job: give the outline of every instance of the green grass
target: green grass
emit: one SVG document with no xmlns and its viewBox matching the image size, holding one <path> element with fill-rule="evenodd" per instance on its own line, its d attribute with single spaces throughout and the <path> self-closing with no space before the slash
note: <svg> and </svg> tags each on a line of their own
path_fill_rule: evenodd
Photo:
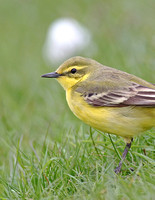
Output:
<svg viewBox="0 0 155 200">
<path fill-rule="evenodd" d="M 90 128 L 74 117 L 69 109 L 65 100 L 65 94 L 63 90 L 56 81 L 41 79 L 40 75 L 53 70 L 58 66 L 47 67 L 42 55 L 42 48 L 45 38 L 47 29 L 51 21 L 59 17 L 71 17 L 75 18 L 88 27 L 93 33 L 93 39 L 99 49 L 93 58 L 100 62 L 137 75 L 151 82 L 155 82 L 154 76 L 155 70 L 154 49 L 155 51 L 154 0 L 108 1 L 104 0 L 92 1 L 68 1 L 32 0 L 24 1 L 16 0 L 12 1 L 6 0 L 2 0 L 0 8 L 0 53 L 0 90 L 1 94 L 0 103 L 0 150 L 1 154 L 0 159 L 0 199 L 111 199 L 126 200 L 130 199 L 137 200 L 154 199 L 155 193 L 155 168 L 154 153 L 155 139 L 154 130 L 147 131 L 144 135 L 135 138 L 131 149 L 123 166 L 122 173 L 117 176 L 114 172 L 114 168 L 119 164 L 119 157 L 114 149 L 108 134 L 99 132 Z M 121 154 L 125 145 L 121 137 L 111 136 L 119 155 Z M 131 167 L 135 171 L 130 171 Z"/>
<path fill-rule="evenodd" d="M 153 168 L 154 164 L 153 157 L 154 148 L 153 139 L 153 135 L 151 132 L 144 136 L 135 140 L 135 142 L 132 147 L 132 150 L 128 156 L 126 161 L 127 169 L 124 165 L 121 175 L 117 176 L 114 172 L 114 167 L 118 164 L 119 160 L 106 133 L 104 137 L 99 133 L 94 130 L 93 134 L 98 153 L 95 150 L 88 130 L 84 135 L 84 131 L 82 128 L 76 132 L 74 131 L 77 135 L 73 135 L 73 130 L 66 132 L 65 139 L 58 143 L 58 142 L 47 139 L 47 135 L 45 135 L 42 144 L 39 144 L 35 141 L 29 145 L 30 151 L 29 153 L 25 153 L 22 147 L 23 141 L 22 136 L 18 141 L 16 146 L 12 146 L 9 163 L 10 169 L 9 175 L 5 173 L 0 177 L 1 185 L 0 190 L 3 195 L 1 196 L 11 199 L 25 199 L 29 198 L 36 199 L 107 199 L 153 199 L 154 193 L 154 172 Z M 121 139 L 114 138 L 118 151 L 121 152 L 124 146 Z M 132 167 L 135 170 L 132 172 L 128 169 Z M 147 153 L 144 155 L 144 148 Z"/>
</svg>

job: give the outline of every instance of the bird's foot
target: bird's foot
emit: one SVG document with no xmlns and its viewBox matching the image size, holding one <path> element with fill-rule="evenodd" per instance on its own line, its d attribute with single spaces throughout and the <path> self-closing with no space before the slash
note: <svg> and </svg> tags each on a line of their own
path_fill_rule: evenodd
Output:
<svg viewBox="0 0 155 200">
<path fill-rule="evenodd" d="M 115 168 L 114 172 L 117 174 L 119 174 L 121 171 L 121 166 L 119 166 Z"/>
</svg>

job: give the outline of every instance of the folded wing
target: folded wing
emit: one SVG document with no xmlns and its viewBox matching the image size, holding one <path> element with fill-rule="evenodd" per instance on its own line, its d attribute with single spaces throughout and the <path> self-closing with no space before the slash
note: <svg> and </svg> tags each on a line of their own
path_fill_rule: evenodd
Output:
<svg viewBox="0 0 155 200">
<path fill-rule="evenodd" d="M 88 93 L 83 94 L 84 100 L 89 104 L 93 106 L 103 106 L 114 107 L 133 106 L 153 107 L 155 107 L 155 89 L 150 88 L 140 85 L 136 83 L 134 83 L 128 87 L 124 87 L 117 89 L 110 89 L 106 91 L 102 92 L 93 92 L 89 91 Z"/>
</svg>

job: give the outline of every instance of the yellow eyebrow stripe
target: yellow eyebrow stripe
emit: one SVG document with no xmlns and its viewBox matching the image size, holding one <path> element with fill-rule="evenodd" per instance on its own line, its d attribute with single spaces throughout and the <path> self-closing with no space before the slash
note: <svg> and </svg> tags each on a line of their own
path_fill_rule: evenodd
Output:
<svg viewBox="0 0 155 200">
<path fill-rule="evenodd" d="M 80 70 L 86 68 L 86 66 L 78 66 L 74 65 L 76 66 L 71 66 L 67 68 L 67 71 L 71 71 L 71 69 L 76 68 L 78 70 Z"/>
</svg>

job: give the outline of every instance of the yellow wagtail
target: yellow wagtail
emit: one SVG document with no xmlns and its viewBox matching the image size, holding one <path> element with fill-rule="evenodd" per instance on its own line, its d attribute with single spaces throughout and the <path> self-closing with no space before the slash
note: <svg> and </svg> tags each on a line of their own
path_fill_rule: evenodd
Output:
<svg viewBox="0 0 155 200">
<path fill-rule="evenodd" d="M 56 78 L 66 91 L 66 97 L 69 107 L 76 116 L 87 124 L 101 131 L 121 136 L 125 139 L 126 145 L 120 162 L 118 166 L 115 170 L 116 174 L 120 172 L 122 164 L 125 158 L 127 153 L 131 146 L 132 138 L 137 135 L 155 126 L 155 85 L 148 82 L 135 76 L 113 68 L 102 65 L 94 60 L 77 56 L 69 59 L 62 64 L 55 72 L 49 73 L 41 76 L 48 78 Z"/>
</svg>

